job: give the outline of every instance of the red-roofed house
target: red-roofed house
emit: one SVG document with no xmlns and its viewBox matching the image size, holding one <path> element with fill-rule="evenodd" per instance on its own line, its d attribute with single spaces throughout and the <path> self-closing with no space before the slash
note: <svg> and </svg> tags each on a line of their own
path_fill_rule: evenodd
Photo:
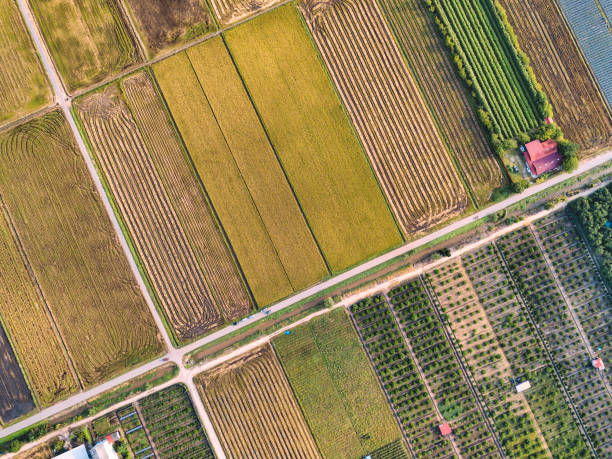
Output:
<svg viewBox="0 0 612 459">
<path fill-rule="evenodd" d="M 451 434 L 452 432 L 452 430 L 449 424 L 447 423 L 443 423 L 445 424 L 439 425 L 439 429 L 442 436 L 447 436 Z"/>
<path fill-rule="evenodd" d="M 524 156 L 529 168 L 534 176 L 538 176 L 542 174 L 553 170 L 562 165 L 562 158 L 558 150 L 557 141 L 550 139 L 543 142 L 536 139 L 526 144 L 525 149 Z"/>
<path fill-rule="evenodd" d="M 596 358 L 598 359 L 593 359 L 592 362 L 593 367 L 601 371 L 605 370 L 605 366 L 602 359 L 600 358 Z"/>
</svg>

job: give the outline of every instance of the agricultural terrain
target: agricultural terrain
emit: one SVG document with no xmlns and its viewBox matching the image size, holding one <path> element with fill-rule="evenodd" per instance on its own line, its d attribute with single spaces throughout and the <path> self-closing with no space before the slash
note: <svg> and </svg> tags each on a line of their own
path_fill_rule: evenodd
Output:
<svg viewBox="0 0 612 459">
<path fill-rule="evenodd" d="M 0 426 L 32 411 L 35 406 L 30 392 L 10 343 L 3 329 L 0 326 Z"/>
<path fill-rule="evenodd" d="M 265 305 L 313 283 L 329 273 L 308 225 L 244 88 L 221 38 L 215 38 L 154 66 L 156 76 L 199 175 L 233 247 L 255 299 L 259 305 Z"/>
<path fill-rule="evenodd" d="M 364 145 L 377 176 L 405 236 L 411 236 L 463 212 L 468 204 L 468 198 L 458 173 L 421 94 L 376 2 L 356 0 L 332 3 L 306 2 L 300 3 L 302 12 L 336 84 Z"/>
<path fill-rule="evenodd" d="M 605 373 L 593 368 L 591 361 L 594 357 L 609 358 L 611 335 L 610 313 L 611 298 L 580 235 L 570 221 L 564 215 L 554 214 L 530 227 L 522 228 L 500 239 L 498 245 L 531 315 L 538 326 L 557 369 L 597 452 L 604 457 L 609 456 L 612 451 L 612 444 L 610 440 L 610 424 L 612 413 L 612 398 L 609 381 Z"/>
<path fill-rule="evenodd" d="M 39 325 L 40 335 L 48 334 L 49 322 L 39 310 L 43 305 L 42 296 L 44 304 L 83 386 L 89 387 L 123 371 L 128 367 L 158 355 L 162 348 L 155 324 L 124 256 L 117 238 L 63 115 L 56 111 L 0 135 L 0 190 L 5 214 L 9 216 L 21 257 L 20 263 L 27 263 L 29 273 L 39 290 L 27 289 L 22 294 L 29 294 L 38 304 L 19 307 L 20 319 L 27 323 L 33 318 L 25 315 L 30 309 L 42 319 Z M 29 349 L 29 336 L 16 336 L 17 349 L 24 353 L 24 361 L 35 358 L 42 362 L 38 349 Z M 49 352 L 55 346 L 52 339 L 49 343 L 34 338 L 31 342 L 43 344 L 41 352 Z M 28 325 L 8 329 L 12 334 L 36 332 Z M 45 384 L 39 379 L 37 390 L 45 391 Z M 47 382 L 46 387 L 60 383 L 61 379 Z M 68 380 L 63 390 L 71 390 L 72 385 Z M 63 365 L 61 359 L 56 358 L 53 365 Z M 30 370 L 35 367 L 29 363 L 25 366 Z M 51 367 L 48 372 L 62 371 Z"/>
<path fill-rule="evenodd" d="M 229 457 L 304 457 L 313 458 L 320 457 L 314 440 L 303 418 L 280 363 L 271 347 L 264 346 L 248 354 L 225 363 L 196 377 L 200 392 L 224 451 Z"/>
<path fill-rule="evenodd" d="M 154 56 L 166 48 L 177 46 L 207 34 L 216 28 L 213 17 L 206 3 L 199 0 L 123 0 L 129 9 L 150 55 Z"/>
<path fill-rule="evenodd" d="M 612 36 L 610 20 L 612 9 L 609 2 L 604 0 L 588 0 L 577 2 L 570 0 L 559 0 L 560 5 L 588 62 L 596 77 L 608 104 L 608 110 L 612 104 L 612 80 L 610 76 L 612 72 L 612 59 L 610 59 L 610 49 L 612 49 Z"/>
<path fill-rule="evenodd" d="M 545 116 L 545 101 L 521 59 L 510 35 L 510 31 L 506 30 L 497 10 L 497 4 L 489 0 L 471 0 L 463 2 L 452 0 L 428 0 L 435 12 L 436 18 L 454 55 L 454 59 L 458 72 L 470 85 L 479 107 L 481 120 L 490 131 L 502 139 L 514 137 L 538 126 Z"/>
<path fill-rule="evenodd" d="M 586 157 L 612 144 L 612 117 L 608 106 L 602 97 L 590 69 L 584 60 L 563 17 L 563 14 L 555 3 L 545 0 L 501 0 L 507 12 L 509 21 L 515 30 L 522 50 L 529 56 L 531 65 L 548 96 L 553 109 L 553 118 L 563 131 L 565 136 L 581 145 L 580 157 Z"/>
<path fill-rule="evenodd" d="M 493 190 L 505 184 L 505 179 L 487 141 L 460 81 L 457 76 L 444 44 L 436 30 L 436 26 L 422 0 L 385 0 L 380 3 L 382 9 L 408 62 L 409 67 L 434 119 L 466 177 L 468 183 L 480 204 L 487 202 Z"/>
<path fill-rule="evenodd" d="M 333 272 L 340 271 L 400 243 L 401 237 L 348 119 L 337 97 L 296 10 L 293 5 L 285 5 L 229 31 L 225 35 L 228 47 L 292 187 L 321 250 Z"/>
<path fill-rule="evenodd" d="M 323 457 L 330 458 L 363 457 L 401 438 L 400 432 L 356 334 L 344 310 L 338 309 L 291 330 L 291 335 L 281 335 L 272 342 Z"/>
<path fill-rule="evenodd" d="M 30 0 L 33 11 L 68 92 L 93 84 L 112 74 L 120 71 L 139 61 L 141 56 L 131 31 L 122 14 L 122 9 L 117 0 Z"/>
<path fill-rule="evenodd" d="M 272 6 L 275 4 L 280 2 L 282 0 L 211 0 L 211 4 L 218 21 L 223 25 L 228 25 L 243 19 L 261 10 Z"/>
<path fill-rule="evenodd" d="M 0 0 L 0 123 L 14 119 L 27 114 L 43 106 L 51 101 L 51 94 L 47 80 L 19 11 L 17 4 L 11 0 Z"/>
<path fill-rule="evenodd" d="M 122 81 L 121 86 L 114 84 L 77 102 L 77 109 L 105 177 L 169 323 L 179 341 L 192 339 L 222 324 L 245 314 L 250 310 L 251 302 L 232 256 L 216 223 L 213 213 L 193 172 L 150 77 L 145 73 L 139 73 Z"/>
</svg>

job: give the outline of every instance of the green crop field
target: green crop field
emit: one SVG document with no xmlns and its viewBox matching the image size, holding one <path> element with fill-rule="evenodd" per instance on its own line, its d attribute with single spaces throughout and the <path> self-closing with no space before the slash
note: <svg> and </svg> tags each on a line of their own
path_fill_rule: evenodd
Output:
<svg viewBox="0 0 612 459">
<path fill-rule="evenodd" d="M 69 91 L 84 87 L 101 80 L 108 75 L 126 68 L 140 59 L 139 51 L 134 42 L 131 31 L 124 20 L 118 0 L 31 0 L 31 6 L 48 45 L 50 51 Z"/>
<path fill-rule="evenodd" d="M 294 6 L 286 5 L 226 32 L 225 38 L 245 83 L 313 232 L 332 270 L 338 272 L 400 243 L 401 237 L 357 139 Z"/>
<path fill-rule="evenodd" d="M 11 0 L 0 0 L 0 122 L 13 119 L 33 111 L 49 102 L 51 98 L 49 86 L 19 11 L 17 4 Z"/>
<path fill-rule="evenodd" d="M 324 262 L 297 202 L 261 126 L 222 41 L 218 38 L 190 50 L 188 54 L 182 53 L 158 64 L 154 68 L 159 83 L 200 176 L 223 226 L 258 304 L 265 305 L 319 280 L 328 273 Z M 235 117 L 236 110 L 242 114 Z"/>
<path fill-rule="evenodd" d="M 344 310 L 338 309 L 328 314 L 314 319 L 308 323 L 292 329 L 290 335 L 279 335 L 273 343 L 294 392 L 299 402 L 322 455 L 326 458 L 359 458 L 392 442 L 401 437 L 400 432 L 359 340 Z"/>
</svg>

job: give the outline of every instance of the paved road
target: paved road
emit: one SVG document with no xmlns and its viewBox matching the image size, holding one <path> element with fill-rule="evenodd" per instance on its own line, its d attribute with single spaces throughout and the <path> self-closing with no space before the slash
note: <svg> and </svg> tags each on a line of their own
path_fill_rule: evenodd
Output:
<svg viewBox="0 0 612 459">
<path fill-rule="evenodd" d="M 141 277 L 89 154 L 70 112 L 72 99 L 68 97 L 55 68 L 28 5 L 25 0 L 17 0 L 18 4 L 52 86 L 56 100 L 65 115 L 95 184 L 134 275 L 158 327 L 160 333 L 169 351 L 164 357 L 145 364 L 87 391 L 75 395 L 0 431 L 0 438 L 11 434 L 87 400 L 160 366 L 169 360 L 175 362 L 183 372 L 183 357 L 188 353 L 204 345 L 266 317 L 266 313 L 262 311 L 254 314 L 234 325 L 228 326 L 182 348 L 178 349 L 174 347 Z M 612 149 L 594 158 L 581 164 L 577 170 L 571 174 L 562 173 L 545 182 L 532 186 L 522 194 L 513 196 L 419 239 L 411 242 L 338 275 L 319 283 L 265 309 L 269 313 L 277 312 L 383 264 L 416 248 L 454 231 L 476 220 L 496 213 L 505 208 L 574 176 L 605 163 L 612 161 Z M 202 418 L 207 420 L 206 413 L 196 406 Z"/>
</svg>

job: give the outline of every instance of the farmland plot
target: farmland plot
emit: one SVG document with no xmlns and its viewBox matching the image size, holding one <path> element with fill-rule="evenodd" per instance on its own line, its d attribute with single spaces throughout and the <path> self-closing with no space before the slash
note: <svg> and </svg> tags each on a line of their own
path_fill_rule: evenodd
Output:
<svg viewBox="0 0 612 459">
<path fill-rule="evenodd" d="M 581 156 L 585 157 L 612 144 L 612 119 L 609 108 L 601 95 L 590 69 L 583 59 L 567 26 L 562 13 L 555 3 L 547 0 L 500 0 L 508 14 L 508 19 L 516 32 L 521 49 L 527 53 L 535 73 L 545 90 L 553 107 L 553 116 L 556 123 L 561 127 L 565 136 L 581 145 Z"/>
<path fill-rule="evenodd" d="M 401 243 L 401 237 L 345 114 L 293 5 L 286 5 L 227 32 L 225 38 L 246 86 L 317 241 L 332 271 L 340 271 Z"/>
<path fill-rule="evenodd" d="M 489 411 L 506 452 L 511 457 L 550 457 L 545 440 L 523 394 L 517 394 L 511 382 L 514 378 L 511 365 L 497 339 L 493 328 L 460 260 L 456 259 L 427 274 L 427 278 L 439 302 L 441 311 L 449 317 L 450 326 L 474 377 L 480 393 Z M 511 307 L 516 299 L 513 295 L 497 297 Z"/>
<path fill-rule="evenodd" d="M 420 92 L 394 40 L 376 3 L 368 0 L 357 0 L 349 2 L 323 3 L 303 1 L 300 5 L 306 20 L 360 136 L 381 185 L 405 235 L 412 238 L 415 234 L 463 212 L 467 207 L 468 199 L 459 176 Z"/>
<path fill-rule="evenodd" d="M 229 25 L 247 17 L 261 10 L 272 6 L 275 4 L 280 2 L 282 0 L 211 0 L 211 4 L 218 21 L 223 25 Z"/>
<path fill-rule="evenodd" d="M 131 31 L 124 20 L 118 0 L 30 0 L 31 6 L 59 71 L 69 92 L 94 83 L 137 62 L 141 57 L 133 39 Z"/>
<path fill-rule="evenodd" d="M 123 81 L 124 100 L 117 85 L 112 85 L 78 102 L 77 109 L 93 145 L 93 149 L 160 302 L 178 340 L 192 339 L 218 326 L 225 320 L 233 320 L 247 313 L 250 305 L 248 294 L 241 282 L 237 269 L 196 179 L 150 79 L 146 74 L 140 73 Z"/>
<path fill-rule="evenodd" d="M 123 0 L 130 9 L 133 17 L 150 54 L 155 55 L 169 47 L 177 46 L 210 32 L 216 28 L 214 21 L 206 3 L 198 0 Z"/>
<path fill-rule="evenodd" d="M 9 121 L 31 112 L 50 102 L 51 98 L 49 86 L 16 3 L 11 0 L 0 0 L 0 122 Z"/>
<path fill-rule="evenodd" d="M 319 280 L 328 273 L 325 263 L 288 182 L 268 140 L 221 38 L 217 37 L 156 65 L 155 72 L 199 174 L 229 238 L 258 304 L 265 305 Z"/>
<path fill-rule="evenodd" d="M 190 457 L 204 459 L 213 458 L 214 455 L 193 406 L 186 388 L 182 385 L 176 385 L 166 389 L 162 390 L 138 401 L 139 412 L 144 422 L 158 456 L 165 459 L 176 459 Z"/>
<path fill-rule="evenodd" d="M 530 228 L 522 228 L 500 239 L 498 243 L 524 299 L 544 337 L 548 348 L 587 430 L 589 436 L 598 452 L 604 456 L 609 454 L 611 445 L 609 432 L 612 409 L 612 398 L 610 394 L 610 386 L 605 374 L 601 374 L 591 366 L 591 359 L 595 354 L 595 349 L 578 316 L 573 308 L 582 306 L 581 302 L 575 305 L 566 289 L 577 281 L 581 282 L 589 277 L 579 272 L 571 263 L 578 264 L 574 259 L 563 260 L 570 263 L 569 270 L 571 283 L 567 285 L 561 282 L 562 277 L 555 272 L 550 257 L 541 251 L 541 247 L 546 247 L 546 239 Z M 598 308 L 588 304 L 588 298 L 584 298 L 580 301 L 586 301 L 586 307 Z M 604 327 L 610 325 L 604 318 L 605 323 Z M 588 279 L 584 286 L 588 288 Z M 556 248 L 560 244 L 556 241 Z"/>
<path fill-rule="evenodd" d="M 460 81 L 457 76 L 444 44 L 439 35 L 422 0 L 384 0 L 380 4 L 390 24 L 412 72 L 433 116 L 465 175 L 479 203 L 485 203 L 490 197 L 492 190 L 505 184 L 505 179 L 479 125 L 478 121 Z"/>
<path fill-rule="evenodd" d="M 446 301 L 442 301 L 444 311 L 448 316 L 456 337 L 462 345 L 463 352 L 488 406 L 492 412 L 501 438 L 510 452 L 516 449 L 530 449 L 535 453 L 545 448 L 556 458 L 568 454 L 574 457 L 588 457 L 589 452 L 560 388 L 535 331 L 518 298 L 513 283 L 495 247 L 488 245 L 464 255 L 459 262 L 464 269 L 452 267 L 453 276 L 437 282 L 449 291 Z M 511 380 L 518 381 L 530 380 L 531 390 L 515 395 Z M 485 315 L 477 312 L 476 304 L 480 304 Z M 453 298 L 449 297 L 451 291 L 458 294 Z M 519 443 L 522 438 L 528 441 L 524 444 Z"/>
<path fill-rule="evenodd" d="M 31 269 L 12 233 L 6 212 L 0 199 L 0 319 L 15 349 L 39 404 L 46 406 L 78 389 L 78 383 L 50 315 L 47 306 L 29 269 Z M 19 389 L 19 384 L 13 382 L 9 385 Z M 3 370 L 2 374 L 11 375 L 10 371 Z"/>
<path fill-rule="evenodd" d="M 0 426 L 32 411 L 35 406 L 30 392 L 10 343 L 2 327 L 0 325 Z"/>
<path fill-rule="evenodd" d="M 612 72 L 612 60 L 609 53 L 612 48 L 612 34 L 610 30 L 610 20 L 609 16 L 604 17 L 598 7 L 600 0 L 588 0 L 577 2 L 570 0 L 559 0 L 560 5 L 578 41 L 591 68 L 597 79 L 605 97 L 608 102 L 608 108 L 612 103 L 612 80 L 610 76 Z M 611 8 L 608 2 L 600 2 L 605 6 L 609 15 Z"/>
<path fill-rule="evenodd" d="M 453 432 L 452 441 L 455 452 L 463 457 L 470 456 L 484 457 L 498 455 L 497 449 L 491 433 L 478 406 L 477 401 L 467 382 L 466 377 L 446 336 L 441 322 L 427 293 L 420 279 L 416 279 L 388 292 L 389 303 L 392 312 L 399 324 L 411 352 L 416 358 L 416 364 L 440 415 L 451 424 Z"/>
<path fill-rule="evenodd" d="M 506 35 L 492 0 L 472 0 L 460 2 L 456 0 L 432 0 L 437 14 L 450 36 L 454 49 L 458 54 L 462 63 L 461 67 L 472 84 L 473 91 L 478 95 L 479 102 L 487 114 L 493 131 L 503 138 L 515 137 L 519 132 L 525 132 L 537 126 L 544 116 L 538 105 L 535 92 L 523 69 L 512 43 Z"/>
<path fill-rule="evenodd" d="M 362 347 L 344 310 L 338 309 L 291 330 L 291 334 L 278 336 L 273 343 L 294 392 L 323 457 L 330 458 L 364 457 L 402 437 Z"/>
<path fill-rule="evenodd" d="M 24 252 L 83 385 L 90 386 L 122 371 L 127 367 L 156 356 L 162 348 L 156 327 L 111 226 L 109 220 L 62 113 L 53 112 L 0 135 L 0 193 Z"/>
<path fill-rule="evenodd" d="M 226 454 L 231 457 L 320 457 L 313 439 L 303 418 L 281 366 L 271 347 L 266 346 L 256 350 L 249 354 L 223 364 L 196 377 L 203 400 L 220 441 Z"/>
</svg>

